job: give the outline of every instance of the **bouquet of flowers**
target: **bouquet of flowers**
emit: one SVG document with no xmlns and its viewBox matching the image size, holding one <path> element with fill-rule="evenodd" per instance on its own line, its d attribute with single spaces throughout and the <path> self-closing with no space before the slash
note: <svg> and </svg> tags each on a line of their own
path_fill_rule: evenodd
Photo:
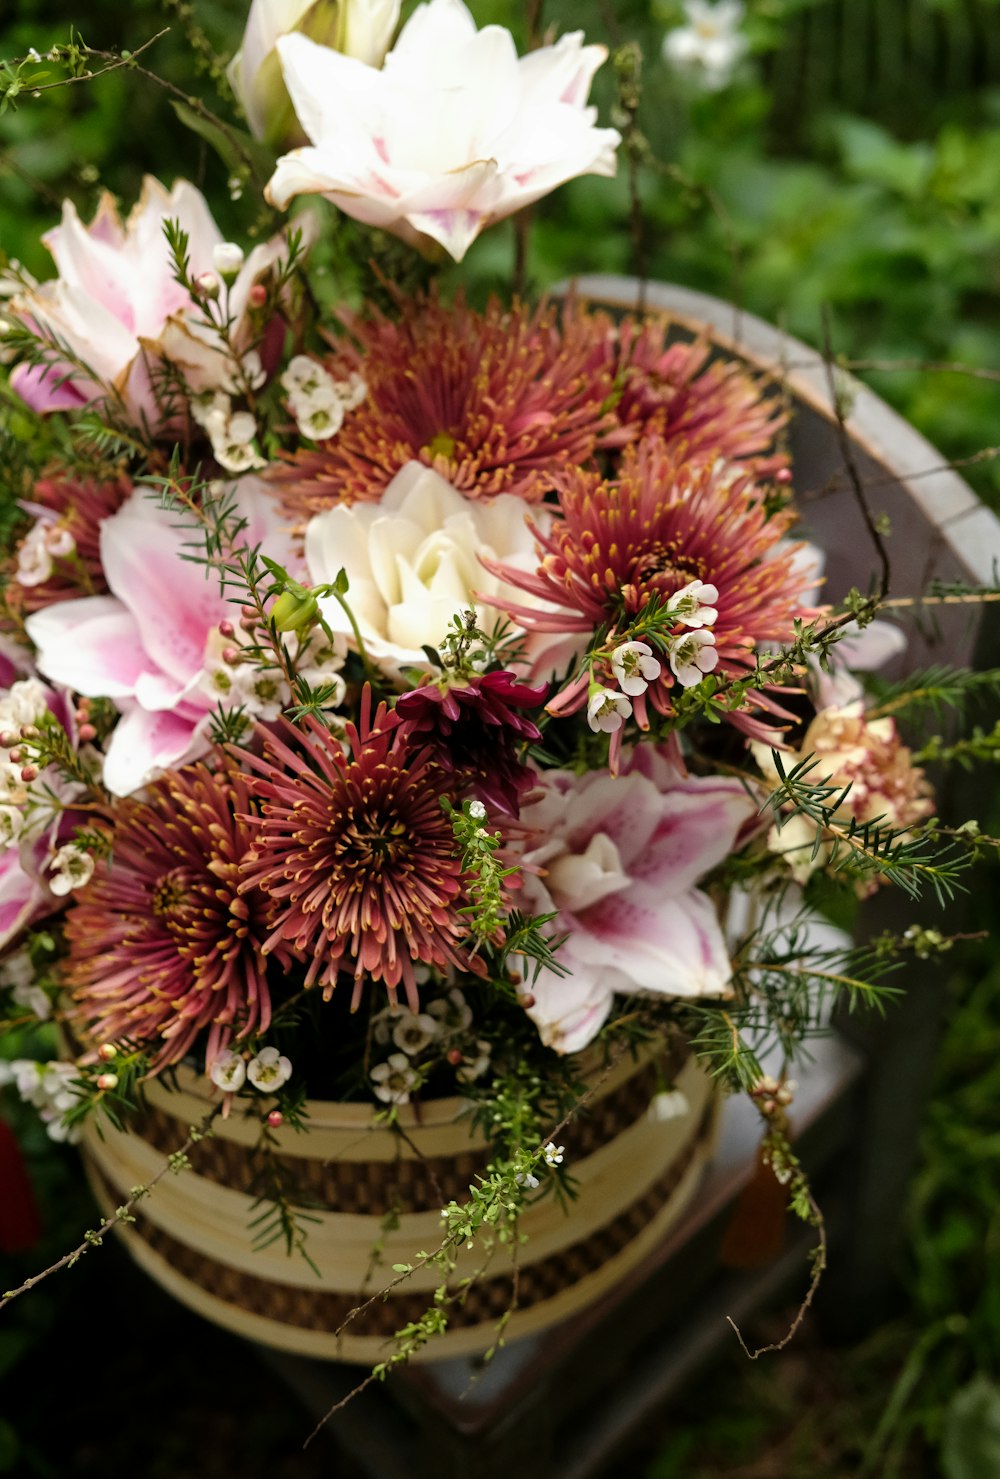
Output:
<svg viewBox="0 0 1000 1479">
<path fill-rule="evenodd" d="M 794 1059 L 839 999 L 879 998 L 881 974 L 912 951 L 945 948 L 948 937 L 920 928 L 859 951 L 809 930 L 825 899 L 861 897 L 887 883 L 949 895 L 961 857 L 939 854 L 930 786 L 891 718 L 847 665 L 871 669 L 900 648 L 899 630 L 875 618 L 885 591 L 823 606 L 821 554 L 798 536 L 783 390 L 655 316 L 614 313 L 572 295 L 533 303 L 509 292 L 478 302 L 437 271 L 491 226 L 580 174 L 613 175 L 620 138 L 587 102 L 605 48 L 570 33 L 519 56 L 506 29 L 477 26 L 462 0 L 424 0 L 400 29 L 398 0 L 293 6 L 256 0 L 229 76 L 246 121 L 187 106 L 184 119 L 227 160 L 230 195 L 246 213 L 245 241 L 225 240 L 198 188 L 149 178 L 128 216 L 104 193 L 87 221 L 69 201 L 46 239 L 56 274 L 40 283 L 10 260 L 3 271 L 4 449 L 8 493 L 0 713 L 0 1005 L 9 1028 L 53 1020 L 60 1048 L 0 1061 L 0 1077 L 38 1107 L 55 1139 L 147 1133 L 152 1104 L 198 1090 L 208 1113 L 164 1151 L 181 1180 L 204 1142 L 234 1125 L 258 1161 L 251 1205 L 288 1252 L 323 1266 L 309 1239 L 318 1201 L 288 1175 L 291 1144 L 309 1145 L 317 1101 L 363 1105 L 366 1122 L 407 1147 L 437 1100 L 456 1104 L 484 1152 L 467 1193 L 444 1199 L 430 1291 L 391 1347 L 390 1365 L 442 1332 L 478 1276 L 460 1263 L 468 1247 L 518 1255 L 532 1209 L 560 1197 L 574 1222 L 573 1126 L 603 1077 L 644 1068 L 642 1114 L 660 1136 L 694 1112 L 679 1070 L 689 1057 L 760 1110 L 769 1171 L 807 1221 L 819 1215 L 787 1136 Z M 50 72 L 98 71 L 103 59 L 76 42 L 17 62 L 28 88 Z M 128 1222 L 158 1176 L 147 1175 L 109 1219 Z"/>
</svg>

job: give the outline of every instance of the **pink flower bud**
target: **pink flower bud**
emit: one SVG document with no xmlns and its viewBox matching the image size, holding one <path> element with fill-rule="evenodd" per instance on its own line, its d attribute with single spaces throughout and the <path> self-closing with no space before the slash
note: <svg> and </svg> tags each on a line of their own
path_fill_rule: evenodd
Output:
<svg viewBox="0 0 1000 1479">
<path fill-rule="evenodd" d="M 79 726 L 78 733 L 79 739 L 83 742 L 89 742 L 97 739 L 97 730 L 91 723 L 85 723 Z"/>
<path fill-rule="evenodd" d="M 232 622 L 227 619 L 223 619 L 218 624 L 218 630 L 221 635 L 226 638 L 230 638 L 234 635 L 235 629 Z"/>
<path fill-rule="evenodd" d="M 447 1061 L 453 1066 L 460 1066 L 463 1061 L 463 1056 L 461 1052 L 458 1048 L 452 1048 L 447 1055 Z"/>
<path fill-rule="evenodd" d="M 102 1073 L 97 1079 L 97 1088 L 103 1092 L 113 1090 L 118 1086 L 119 1080 L 118 1075 L 114 1073 Z"/>
<path fill-rule="evenodd" d="M 266 287 L 261 283 L 256 283 L 249 289 L 248 296 L 248 302 L 251 308 L 256 309 L 264 308 L 268 296 Z"/>
<path fill-rule="evenodd" d="M 530 993 L 525 993 L 519 999 L 519 1005 L 527 1011 L 536 1004 L 536 999 L 534 995 Z"/>
<path fill-rule="evenodd" d="M 22 780 L 26 783 L 32 782 L 38 777 L 39 773 L 38 767 L 31 764 L 26 764 L 21 770 L 20 775 Z"/>
<path fill-rule="evenodd" d="M 223 648 L 222 658 L 225 663 L 232 665 L 236 663 L 240 657 L 240 652 L 238 648 L 230 647 Z"/>
<path fill-rule="evenodd" d="M 792 480 L 792 473 L 790 469 L 786 468 L 780 468 L 775 474 L 775 481 L 780 484 L 789 484 Z"/>
<path fill-rule="evenodd" d="M 241 615 L 244 619 L 257 621 L 258 616 L 257 607 L 246 605 L 241 606 Z"/>
<path fill-rule="evenodd" d="M 117 1056 L 118 1050 L 116 1044 L 107 1042 L 100 1045 L 97 1050 L 97 1054 L 100 1059 L 105 1062 L 110 1062 Z"/>
<path fill-rule="evenodd" d="M 209 299 L 214 299 L 218 297 L 220 290 L 219 278 L 213 272 L 204 272 L 194 279 L 193 286 L 199 296 Z"/>
<path fill-rule="evenodd" d="M 267 1117 L 267 1123 L 273 1129 L 279 1128 L 283 1122 L 283 1116 L 280 1110 L 272 1110 Z"/>
<path fill-rule="evenodd" d="M 15 747 L 10 749 L 9 757 L 10 763 L 17 764 L 22 761 L 23 755 L 20 748 Z"/>
</svg>

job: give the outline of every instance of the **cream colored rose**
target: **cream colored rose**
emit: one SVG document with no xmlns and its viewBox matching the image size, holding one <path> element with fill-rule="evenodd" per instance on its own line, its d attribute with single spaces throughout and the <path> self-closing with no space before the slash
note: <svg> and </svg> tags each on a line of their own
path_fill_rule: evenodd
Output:
<svg viewBox="0 0 1000 1479">
<path fill-rule="evenodd" d="M 448 632 L 455 615 L 475 606 L 481 628 L 492 632 L 504 618 L 488 606 L 476 608 L 473 592 L 524 602 L 525 596 L 488 572 L 479 561 L 480 553 L 522 569 L 535 569 L 534 541 L 525 523 L 526 505 L 518 496 L 501 495 L 491 500 L 468 500 L 437 473 L 418 462 L 410 462 L 393 478 L 380 502 L 328 509 L 311 519 L 306 532 L 306 559 L 312 584 L 332 582 L 343 567 L 349 580 L 348 599 L 368 654 L 389 676 L 398 677 L 405 666 L 428 667 L 423 645 L 437 647 Z M 330 627 L 356 646 L 347 617 L 336 598 L 325 598 L 320 605 Z M 524 644 L 529 654 L 553 639 L 533 637 Z"/>
</svg>

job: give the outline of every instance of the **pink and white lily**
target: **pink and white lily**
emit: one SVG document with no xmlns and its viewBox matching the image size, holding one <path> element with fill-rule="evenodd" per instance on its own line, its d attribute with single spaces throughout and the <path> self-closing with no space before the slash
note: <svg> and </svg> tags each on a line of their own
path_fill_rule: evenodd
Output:
<svg viewBox="0 0 1000 1479">
<path fill-rule="evenodd" d="M 415 9 L 380 71 L 295 33 L 276 41 L 285 79 L 299 122 L 313 144 L 281 157 L 266 193 L 272 204 L 283 210 L 299 194 L 322 194 L 351 217 L 419 244 L 433 241 L 459 261 L 481 231 L 580 174 L 614 175 L 619 133 L 595 127 L 596 109 L 586 106 L 592 78 L 608 53 L 602 45 L 585 46 L 579 31 L 519 58 L 509 31 L 493 24 L 479 30 L 462 0 L 431 0 Z"/>
<path fill-rule="evenodd" d="M 239 365 L 187 291 L 177 280 L 164 232 L 165 223 L 173 219 L 187 235 L 192 278 L 214 273 L 215 251 L 224 241 L 199 190 L 179 179 L 170 191 L 148 175 L 138 202 L 123 225 L 111 194 L 103 193 L 94 219 L 85 227 L 71 201 L 64 203 L 61 223 L 43 237 L 54 259 L 58 276 L 13 297 L 7 310 L 53 346 L 44 366 L 23 362 L 12 370 L 11 385 L 33 409 L 41 413 L 75 409 L 109 395 L 131 418 L 156 430 L 162 418 L 155 385 L 157 361 L 168 360 L 181 371 L 191 391 L 203 391 L 239 378 Z M 248 312 L 250 288 L 288 251 L 283 235 L 252 250 L 226 291 L 231 340 L 239 353 L 252 338 Z M 55 343 L 66 347 L 67 357 L 63 359 Z"/>
<path fill-rule="evenodd" d="M 555 935 L 569 934 L 557 957 L 570 973 L 565 978 L 545 969 L 524 987 L 534 999 L 528 1010 L 545 1043 L 561 1053 L 577 1053 L 591 1041 L 607 1017 L 615 993 L 717 998 L 727 995 L 732 969 L 714 904 L 696 884 L 732 851 L 740 830 L 756 810 L 740 783 L 723 778 L 682 777 L 660 757 L 643 757 L 643 763 L 616 779 L 600 772 L 547 771 L 539 776 L 540 797 L 523 808 L 521 818 L 539 840 L 523 856 L 525 902 L 534 913 L 557 913 L 550 927 Z"/>
<path fill-rule="evenodd" d="M 126 796 L 149 782 L 159 772 L 207 751 L 209 717 L 220 696 L 210 677 L 224 647 L 218 625 L 234 611 L 215 574 L 189 556 L 201 537 L 195 529 L 179 526 L 178 514 L 160 506 L 155 496 L 140 488 L 101 527 L 101 559 L 111 594 L 56 603 L 30 616 L 25 626 L 38 651 L 38 670 L 80 694 L 111 699 L 123 713 L 106 747 L 104 782 L 113 795 Z M 265 553 L 288 565 L 291 551 L 270 492 L 258 478 L 245 478 L 237 484 L 236 499 L 247 524 L 240 541 L 252 547 L 262 543 Z"/>
</svg>

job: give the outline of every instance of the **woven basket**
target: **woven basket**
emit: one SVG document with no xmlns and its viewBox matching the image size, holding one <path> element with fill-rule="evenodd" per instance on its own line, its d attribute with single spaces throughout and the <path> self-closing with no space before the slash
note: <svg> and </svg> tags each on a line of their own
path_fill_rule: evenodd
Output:
<svg viewBox="0 0 1000 1479">
<path fill-rule="evenodd" d="M 216 1120 L 214 1135 L 192 1147 L 191 1170 L 163 1178 L 124 1235 L 132 1255 L 157 1282 L 198 1313 L 241 1335 L 304 1355 L 370 1363 L 386 1354 L 386 1338 L 427 1310 L 438 1275 L 425 1268 L 370 1304 L 338 1333 L 351 1311 L 390 1282 L 393 1263 L 412 1262 L 419 1251 L 439 1246 L 443 1202 L 467 1198 L 469 1185 L 488 1160 L 484 1140 L 472 1136 L 463 1101 L 450 1097 L 400 1111 L 405 1136 L 373 1123 L 372 1105 L 310 1101 L 308 1134 L 279 1129 L 280 1153 L 299 1195 L 319 1221 L 308 1224 L 307 1248 L 320 1273 L 278 1243 L 260 1252 L 252 1247 L 250 1150 L 260 1129 L 252 1119 Z M 712 1152 L 718 1096 L 686 1048 L 676 1047 L 653 1059 L 621 1062 L 598 1083 L 586 1107 L 560 1135 L 578 1195 L 566 1212 L 552 1195 L 526 1209 L 519 1226 L 529 1239 L 519 1252 L 517 1307 L 505 1333 L 511 1339 L 563 1319 L 602 1294 L 653 1249 L 687 1203 Z M 109 1213 L 136 1185 L 148 1182 L 211 1104 L 194 1075 L 181 1073 L 177 1092 L 149 1083 L 147 1115 L 129 1132 L 87 1129 L 83 1146 L 87 1173 L 99 1201 Z M 449 1330 L 430 1344 L 430 1358 L 482 1351 L 512 1298 L 511 1256 L 500 1248 L 461 1301 L 449 1306 Z M 662 1074 L 686 1095 L 690 1111 L 680 1118 L 658 1123 L 648 1112 Z M 462 1253 L 455 1281 L 482 1267 L 479 1249 Z M 396 1209 L 397 1226 L 386 1232 L 386 1217 Z M 373 1248 L 382 1244 L 379 1262 L 373 1266 Z"/>
</svg>

